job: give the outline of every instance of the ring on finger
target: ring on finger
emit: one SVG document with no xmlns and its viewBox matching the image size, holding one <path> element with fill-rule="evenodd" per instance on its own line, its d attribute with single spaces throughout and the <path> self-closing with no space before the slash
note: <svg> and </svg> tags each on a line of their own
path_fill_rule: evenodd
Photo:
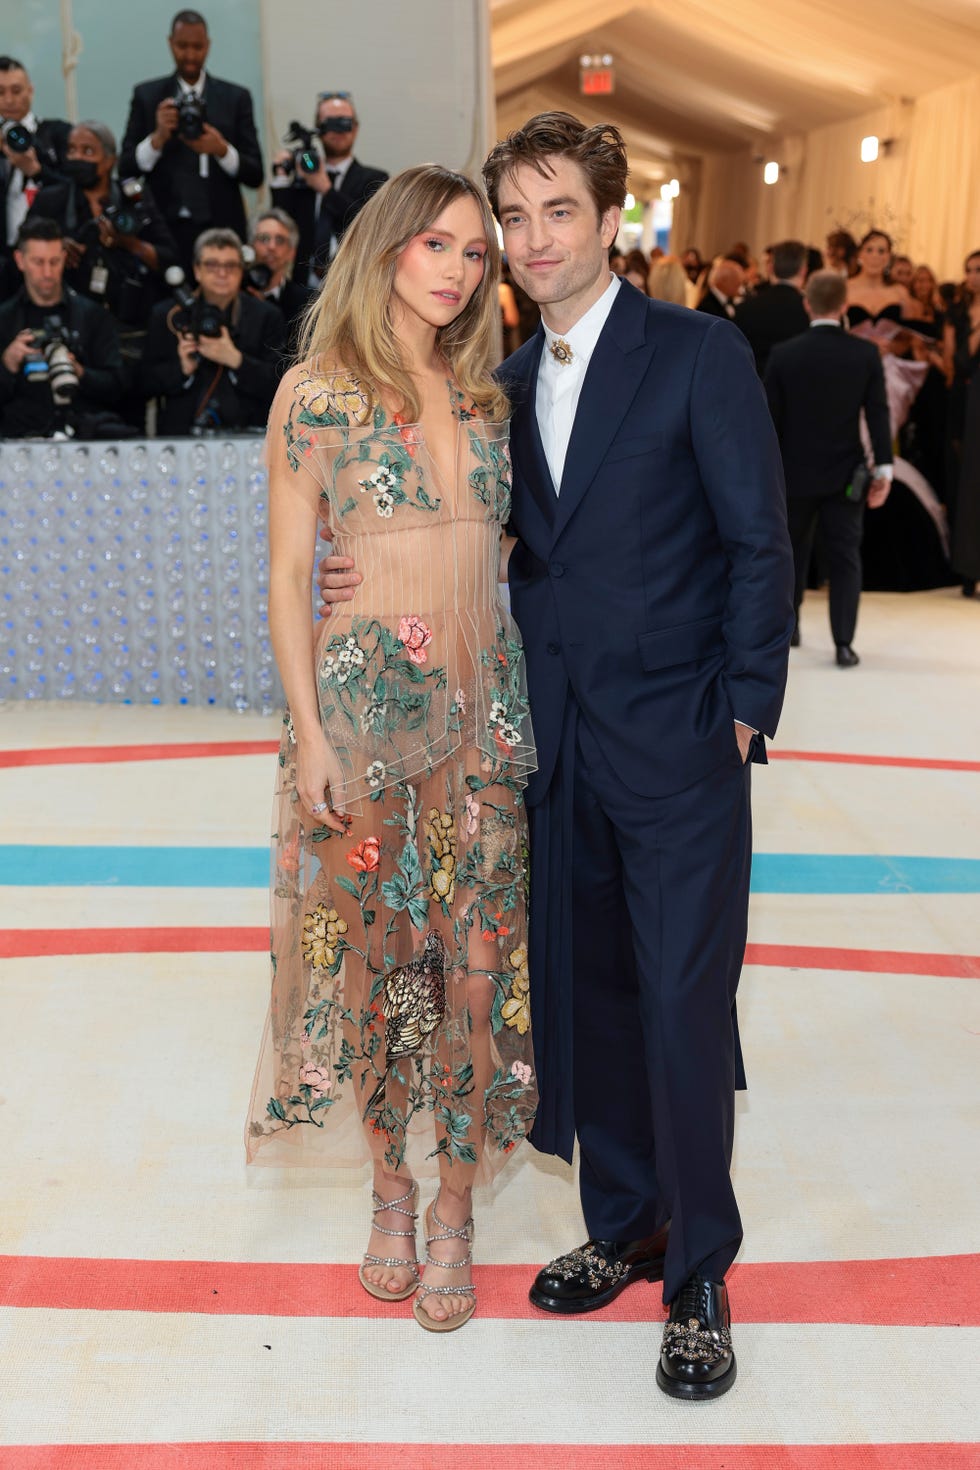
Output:
<svg viewBox="0 0 980 1470">
<path fill-rule="evenodd" d="M 319 814 L 327 809 L 327 802 L 320 802 L 312 805 L 311 809 L 314 814 Z"/>
</svg>

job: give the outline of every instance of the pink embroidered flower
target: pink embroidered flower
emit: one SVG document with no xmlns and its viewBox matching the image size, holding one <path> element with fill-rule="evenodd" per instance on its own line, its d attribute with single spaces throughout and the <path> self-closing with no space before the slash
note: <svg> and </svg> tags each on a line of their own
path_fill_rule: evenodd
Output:
<svg viewBox="0 0 980 1470">
<path fill-rule="evenodd" d="M 410 457 L 415 458 L 416 448 L 421 442 L 420 431 L 418 425 L 408 425 L 403 414 L 395 414 L 393 421 L 399 428 L 399 435 Z"/>
<path fill-rule="evenodd" d="M 401 618 L 398 627 L 398 637 L 405 647 L 411 661 L 419 666 L 427 661 L 428 656 L 425 650 L 432 638 L 432 631 L 417 615 L 409 615 Z"/>
<path fill-rule="evenodd" d="M 295 836 L 284 844 L 279 855 L 279 866 L 284 872 L 291 873 L 299 872 L 299 832 Z"/>
<path fill-rule="evenodd" d="M 299 1077 L 300 1083 L 309 1087 L 316 1097 L 324 1096 L 331 1085 L 331 1080 L 325 1070 L 311 1063 L 306 1063 L 299 1071 Z"/>
<path fill-rule="evenodd" d="M 364 839 L 353 849 L 347 855 L 347 861 L 356 870 L 362 872 L 372 872 L 378 869 L 380 861 L 380 839 L 376 836 L 371 836 Z"/>
<path fill-rule="evenodd" d="M 532 1069 L 528 1064 L 516 1061 L 512 1064 L 511 1071 L 511 1075 L 517 1079 L 525 1086 L 529 1085 L 532 1077 Z"/>
<path fill-rule="evenodd" d="M 479 828 L 480 803 L 473 794 L 468 793 L 464 804 L 465 810 L 461 823 L 464 836 L 474 836 Z"/>
</svg>

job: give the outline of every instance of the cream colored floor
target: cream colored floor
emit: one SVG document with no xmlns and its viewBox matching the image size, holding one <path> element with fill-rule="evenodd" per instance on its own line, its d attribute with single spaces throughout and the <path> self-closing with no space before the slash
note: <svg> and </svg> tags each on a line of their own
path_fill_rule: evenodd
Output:
<svg viewBox="0 0 980 1470">
<path fill-rule="evenodd" d="M 667 1401 L 650 1386 L 660 1331 L 654 1324 L 475 1318 L 460 1338 L 430 1339 L 411 1322 L 332 1318 L 277 1319 L 20 1308 L 0 1309 L 0 1466 L 5 1444 L 251 1440 L 612 1444 L 786 1444 L 977 1440 L 980 1332 L 975 1328 L 736 1324 L 740 1385 L 707 1412 Z M 364 1245 L 368 1205 L 361 1182 L 244 1169 L 240 1133 L 265 1006 L 268 967 L 260 953 L 7 959 L 0 968 L 0 1254 L 36 1256 L 275 1262 L 356 1261 Z M 745 1220 L 744 1262 L 867 1260 L 980 1252 L 977 1127 L 980 985 L 976 980 L 757 966 L 746 967 L 739 1002 L 751 1089 L 741 1101 L 734 1176 Z M 777 748 L 980 761 L 980 604 L 943 592 L 865 597 L 857 639 L 861 668 L 835 669 L 823 598 L 808 598 Z M 261 846 L 268 829 L 273 758 L 254 757 L 0 769 L 0 843 Z M 980 773 L 783 761 L 753 777 L 757 851 L 980 858 Z M 980 955 L 980 894 L 757 895 L 749 938 L 759 944 Z M 263 890 L 30 888 L 0 887 L 0 928 L 265 924 Z M 276 738 L 278 722 L 214 711 L 0 704 L 0 748 Z M 478 1261 L 537 1264 L 583 1238 L 572 1171 L 525 1150 L 478 1218 Z M 445 1374 L 446 1396 L 431 1393 L 432 1373 Z"/>
</svg>

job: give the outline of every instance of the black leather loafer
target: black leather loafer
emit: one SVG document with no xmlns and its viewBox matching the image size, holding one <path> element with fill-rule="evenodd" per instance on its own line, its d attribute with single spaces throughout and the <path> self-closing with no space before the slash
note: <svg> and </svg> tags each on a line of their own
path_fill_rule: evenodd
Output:
<svg viewBox="0 0 980 1470">
<path fill-rule="evenodd" d="M 693 1401 L 720 1397 L 732 1387 L 736 1377 L 736 1362 L 732 1346 L 730 1315 L 727 1288 L 724 1281 L 715 1282 L 695 1274 L 682 1288 L 670 1306 L 669 1320 L 665 1326 L 660 1359 L 656 1373 L 657 1384 L 668 1396 Z"/>
<path fill-rule="evenodd" d="M 836 648 L 836 662 L 839 667 L 847 668 L 857 666 L 860 662 L 859 656 L 850 645 L 838 645 Z"/>
<path fill-rule="evenodd" d="M 539 1272 L 529 1292 L 530 1303 L 543 1310 L 561 1314 L 583 1313 L 600 1309 L 610 1303 L 628 1286 L 636 1280 L 662 1281 L 669 1226 L 665 1226 L 656 1235 L 633 1241 L 590 1239 L 581 1247 L 553 1261 Z"/>
</svg>

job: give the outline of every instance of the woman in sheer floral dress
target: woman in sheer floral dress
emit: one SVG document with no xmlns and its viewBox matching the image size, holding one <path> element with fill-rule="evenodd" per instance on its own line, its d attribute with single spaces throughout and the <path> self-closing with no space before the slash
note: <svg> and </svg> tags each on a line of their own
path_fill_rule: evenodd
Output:
<svg viewBox="0 0 980 1470">
<path fill-rule="evenodd" d="M 309 319 L 300 363 L 284 377 L 270 416 L 270 625 L 287 700 L 274 819 L 272 899 L 272 999 L 247 1128 L 249 1158 L 259 1162 L 374 1162 L 373 1229 L 358 1277 L 371 1295 L 392 1302 L 410 1297 L 419 1324 L 439 1332 L 463 1325 L 476 1307 L 471 1270 L 471 1186 L 492 1176 L 528 1132 L 535 1106 L 528 993 L 523 786 L 534 759 L 519 637 L 498 596 L 502 534 L 511 495 L 505 398 L 489 374 L 500 257 L 483 194 L 462 175 L 427 165 L 401 173 L 374 196 L 349 229 Z M 314 628 L 310 581 L 318 528 L 324 523 L 364 576 L 357 600 Z M 424 1278 L 416 1261 L 417 1173 L 438 1172 L 439 1192 L 426 1211 Z"/>
</svg>

